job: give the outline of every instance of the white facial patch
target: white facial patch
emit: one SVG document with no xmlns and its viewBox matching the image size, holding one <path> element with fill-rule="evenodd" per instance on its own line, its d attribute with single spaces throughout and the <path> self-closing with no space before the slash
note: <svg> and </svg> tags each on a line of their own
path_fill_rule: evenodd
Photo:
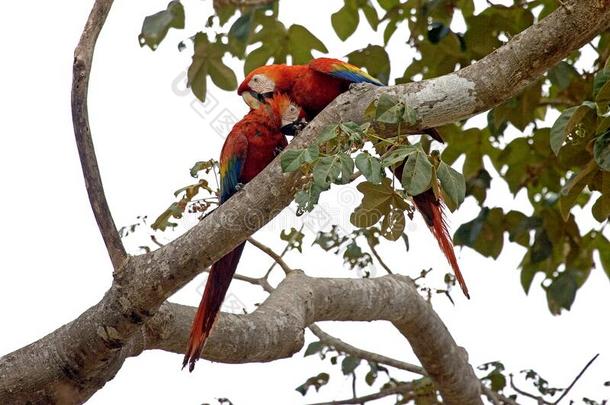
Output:
<svg viewBox="0 0 610 405">
<path fill-rule="evenodd" d="M 300 107 L 296 106 L 296 105 L 291 103 L 284 111 L 282 115 L 282 126 L 284 126 L 292 124 L 298 121 L 299 116 L 301 111 Z"/>
<path fill-rule="evenodd" d="M 248 84 L 251 90 L 257 93 L 262 94 L 270 93 L 274 92 L 275 88 L 275 83 L 269 78 L 263 74 L 256 74 L 251 79 Z"/>
</svg>

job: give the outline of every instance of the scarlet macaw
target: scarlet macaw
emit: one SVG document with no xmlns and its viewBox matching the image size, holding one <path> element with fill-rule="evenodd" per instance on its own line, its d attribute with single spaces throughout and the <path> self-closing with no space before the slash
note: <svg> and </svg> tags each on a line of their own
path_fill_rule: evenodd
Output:
<svg viewBox="0 0 610 405">
<path fill-rule="evenodd" d="M 287 144 L 285 133 L 292 134 L 291 126 L 304 118 L 304 112 L 286 95 L 277 94 L 263 103 L 255 104 L 253 109 L 234 126 L 226 139 L 221 152 L 220 163 L 220 203 L 223 203 L 239 190 L 240 186 L 247 183 L 266 167 Z M 218 314 L 223 300 L 236 269 L 245 244 L 245 241 L 212 265 L 202 298 L 193 322 L 183 363 L 183 367 L 189 364 L 189 370 L 192 371 Z"/>
<path fill-rule="evenodd" d="M 286 93 L 308 113 L 308 119 L 312 119 L 339 95 L 348 89 L 351 83 L 367 83 L 382 86 L 382 83 L 354 65 L 336 59 L 326 58 L 313 59 L 309 64 L 292 66 L 279 64 L 259 67 L 248 74 L 237 90 L 239 95 L 249 94 L 253 96 L 248 99 L 263 99 L 277 93 Z M 469 298 L 468 290 L 456 259 L 452 241 L 446 224 L 443 203 L 431 189 L 412 197 L 416 207 L 422 215 L 451 266 L 458 282 L 465 296 Z M 439 142 L 443 142 L 442 138 L 434 128 L 430 128 L 423 131 Z M 393 171 L 399 179 L 402 174 L 404 162 Z"/>
</svg>

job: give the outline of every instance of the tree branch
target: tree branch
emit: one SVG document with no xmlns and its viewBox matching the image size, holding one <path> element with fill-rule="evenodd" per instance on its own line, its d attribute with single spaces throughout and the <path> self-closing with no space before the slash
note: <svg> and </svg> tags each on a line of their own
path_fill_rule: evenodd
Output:
<svg viewBox="0 0 610 405">
<path fill-rule="evenodd" d="M 85 400 L 116 374 L 126 357 L 144 349 L 143 326 L 164 313 L 166 299 L 202 271 L 268 222 L 290 203 L 303 180 L 297 173 L 283 174 L 277 159 L 235 196 L 178 239 L 155 251 L 138 257 L 124 257 L 103 195 L 100 181 L 86 118 L 86 88 L 94 44 L 112 1 L 98 0 L 95 4 L 75 58 L 76 96 L 82 99 L 75 106 L 75 130 L 92 205 L 115 267 L 114 282 L 101 301 L 73 321 L 32 344 L 0 358 L 0 403 L 41 402 L 79 403 Z M 289 148 L 305 147 L 314 143 L 324 127 L 332 123 L 349 121 L 362 122 L 365 108 L 382 93 L 404 96 L 417 115 L 415 130 L 461 120 L 510 99 L 557 62 L 607 28 L 610 21 L 610 6 L 607 0 L 565 0 L 567 7 L 559 8 L 540 22 L 512 38 L 507 44 L 481 60 L 457 72 L 431 80 L 383 88 L 360 86 L 341 96 L 322 112 L 292 143 Z M 275 321 L 264 325 L 295 330 L 317 320 L 390 320 L 407 337 L 420 361 L 439 389 L 447 404 L 479 403 L 480 386 L 462 351 L 458 348 L 440 320 L 427 304 L 413 298 L 416 294 L 387 296 L 387 291 L 402 294 L 415 288 L 398 275 L 372 280 L 309 279 L 304 285 L 293 285 L 290 311 L 272 313 Z M 223 329 L 240 325 L 240 333 L 228 341 L 241 337 L 248 343 L 260 339 L 260 329 L 247 340 L 248 327 L 265 314 L 258 310 L 244 318 L 223 314 L 207 349 L 212 354 L 223 338 Z M 227 346 L 227 361 L 248 361 L 262 355 L 256 352 L 245 353 L 237 346 Z M 281 346 L 286 354 L 302 345 L 302 331 L 293 336 L 292 347 Z M 350 302 L 348 295 L 358 296 L 358 306 L 342 308 L 335 302 Z M 278 294 L 273 294 L 266 302 L 269 307 L 278 302 Z M 296 272 L 287 277 L 285 283 L 303 276 Z M 383 301 L 370 294 L 374 292 L 388 300 Z"/>
<path fill-rule="evenodd" d="M 384 389 L 376 393 L 355 398 L 351 398 L 344 400 L 335 401 L 312 404 L 310 405 L 339 405 L 362 404 L 389 396 L 399 394 L 403 394 L 405 400 L 410 400 L 415 398 L 414 389 L 416 388 L 410 383 L 402 383 L 390 388 Z"/>
<path fill-rule="evenodd" d="M 276 0 L 214 0 L 213 3 L 215 9 L 224 7 L 228 6 L 243 7 L 247 7 L 262 6 L 271 4 Z"/>
<path fill-rule="evenodd" d="M 96 0 L 74 54 L 72 93 L 72 117 L 75 137 L 86 187 L 92 209 L 115 271 L 118 271 L 125 262 L 127 255 L 112 217 L 105 195 L 90 130 L 88 115 L 88 105 L 87 101 L 89 80 L 95 44 L 114 0 Z"/>
</svg>

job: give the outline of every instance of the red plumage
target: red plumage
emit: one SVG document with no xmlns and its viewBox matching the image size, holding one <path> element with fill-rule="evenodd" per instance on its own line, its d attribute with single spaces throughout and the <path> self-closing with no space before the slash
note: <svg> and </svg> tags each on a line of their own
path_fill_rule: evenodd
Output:
<svg viewBox="0 0 610 405">
<path fill-rule="evenodd" d="M 238 191 L 240 186 L 248 182 L 264 169 L 287 144 L 286 137 L 280 132 L 285 120 L 294 117 L 294 122 L 303 117 L 302 111 L 284 95 L 276 95 L 265 103 L 252 110 L 234 126 L 226 139 L 221 152 L 220 164 L 221 194 L 220 199 L 221 205 Z M 244 246 L 243 242 L 212 265 L 200 304 L 194 319 L 183 362 L 183 367 L 189 364 L 189 371 L 193 370 L 213 326 L 241 256 Z"/>
<path fill-rule="evenodd" d="M 249 73 L 239 87 L 238 94 L 248 92 L 260 97 L 276 93 L 286 93 L 307 112 L 309 120 L 313 118 L 338 96 L 349 88 L 350 83 L 360 83 L 364 82 L 378 85 L 382 84 L 357 67 L 335 59 L 325 58 L 313 59 L 309 64 L 292 66 L 284 65 L 271 65 L 258 68 Z M 458 265 L 450 235 L 444 219 L 443 204 L 434 194 L 431 189 L 421 194 L 413 197 L 417 209 L 421 212 L 444 254 L 448 260 L 465 295 L 469 298 L 468 291 Z M 441 143 L 443 139 L 434 127 L 422 131 Z M 395 171 L 396 176 L 401 179 L 403 163 Z"/>
<path fill-rule="evenodd" d="M 248 91 L 261 94 L 270 93 L 279 93 L 288 94 L 294 102 L 303 108 L 310 119 L 314 117 L 339 95 L 348 90 L 351 83 L 366 82 L 381 85 L 378 81 L 370 76 L 365 72 L 354 66 L 336 59 L 325 58 L 313 59 L 308 65 L 292 65 L 278 64 L 259 67 L 248 74 L 238 89 L 238 94 Z M 257 76 L 261 78 L 260 84 L 252 80 Z M 274 87 L 264 87 L 270 84 Z"/>
<path fill-rule="evenodd" d="M 465 296 L 470 299 L 469 292 L 461 272 L 456 258 L 452 241 L 446 222 L 444 211 L 444 205 L 442 201 L 436 197 L 431 188 L 423 193 L 413 197 L 414 202 L 416 207 L 423 217 L 438 243 L 440 248 L 444 254 L 451 266 L 457 281 Z"/>
</svg>

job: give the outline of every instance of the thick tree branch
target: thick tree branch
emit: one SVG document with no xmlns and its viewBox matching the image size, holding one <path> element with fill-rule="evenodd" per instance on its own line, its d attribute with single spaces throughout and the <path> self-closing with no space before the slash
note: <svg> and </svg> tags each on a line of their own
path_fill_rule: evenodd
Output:
<svg viewBox="0 0 610 405">
<path fill-rule="evenodd" d="M 111 260 L 115 270 L 119 270 L 124 263 L 127 256 L 108 206 L 102 183 L 90 130 L 88 114 L 88 105 L 87 101 L 89 80 L 95 44 L 114 0 L 97 0 L 91 12 L 74 55 L 73 70 L 72 99 L 72 116 L 74 131 L 86 187 L 93 212 Z"/>
<path fill-rule="evenodd" d="M 116 374 L 126 357 L 145 348 L 142 330 L 144 323 L 162 315 L 166 299 L 198 274 L 265 224 L 289 204 L 302 181 L 298 174 L 283 174 L 277 159 L 239 193 L 216 210 L 183 236 L 156 251 L 137 257 L 125 259 L 113 224 L 103 197 L 88 127 L 85 103 L 76 103 L 74 112 L 79 149 L 92 205 L 116 269 L 114 283 L 99 303 L 85 312 L 77 319 L 36 342 L 0 359 L 0 403 L 43 402 L 75 403 L 84 401 Z M 607 28 L 610 20 L 609 0 L 570 0 L 542 21 L 516 36 L 506 45 L 474 64 L 457 72 L 427 81 L 383 88 L 360 87 L 339 97 L 309 125 L 289 147 L 302 147 L 313 144 L 326 124 L 344 121 L 362 122 L 364 109 L 383 92 L 407 97 L 408 103 L 416 112 L 418 120 L 414 130 L 461 120 L 510 99 L 557 62 Z M 446 403 L 476 403 L 479 387 L 462 351 L 457 346 L 436 315 L 429 316 L 429 307 L 411 297 L 396 295 L 383 302 L 370 295 L 372 291 L 384 295 L 386 290 L 397 291 L 397 285 L 409 285 L 396 275 L 375 280 L 308 280 L 306 286 L 294 285 L 293 295 L 302 301 L 292 303 L 297 313 L 272 312 L 277 326 L 295 328 L 321 319 L 391 320 L 409 340 L 422 364 L 439 388 Z M 76 95 L 84 101 L 94 43 L 112 1 L 97 0 L 75 60 Z M 217 329 L 210 337 L 210 356 L 221 342 L 224 328 L 237 321 L 246 331 L 253 320 L 264 315 L 264 311 L 258 311 L 245 317 L 222 316 Z M 250 361 L 261 354 L 240 352 L 240 346 L 233 346 L 227 361 Z M 339 301 L 351 302 L 345 295 L 361 295 L 359 304 L 351 309 L 329 304 Z M 287 308 L 271 305 L 279 299 L 274 293 L 267 302 L 270 308 Z M 287 283 L 301 275 L 287 276 Z M 235 352 L 243 356 L 238 360 Z"/>
</svg>

